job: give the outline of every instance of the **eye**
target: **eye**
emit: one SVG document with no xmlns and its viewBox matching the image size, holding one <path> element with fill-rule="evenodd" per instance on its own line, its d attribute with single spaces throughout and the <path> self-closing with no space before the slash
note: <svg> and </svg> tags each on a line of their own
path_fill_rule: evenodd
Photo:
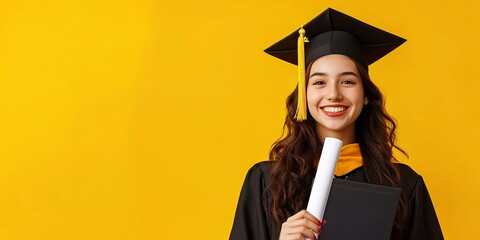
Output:
<svg viewBox="0 0 480 240">
<path fill-rule="evenodd" d="M 342 80 L 341 84 L 348 85 L 353 85 L 356 83 L 352 80 L 346 79 L 347 80 Z"/>
<path fill-rule="evenodd" d="M 317 85 L 321 86 L 326 84 L 325 81 L 321 80 L 317 80 L 319 79 L 315 80 L 312 80 L 312 85 Z"/>
</svg>

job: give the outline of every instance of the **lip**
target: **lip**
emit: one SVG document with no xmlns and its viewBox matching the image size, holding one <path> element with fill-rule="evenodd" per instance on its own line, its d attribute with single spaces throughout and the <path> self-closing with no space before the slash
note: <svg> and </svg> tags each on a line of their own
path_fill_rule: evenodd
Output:
<svg viewBox="0 0 480 240">
<path fill-rule="evenodd" d="M 323 113 L 328 116 L 331 117 L 339 117 L 343 115 L 348 111 L 346 110 L 350 107 L 343 105 L 328 105 L 320 107 Z M 328 108 L 328 112 L 327 110 Z"/>
</svg>

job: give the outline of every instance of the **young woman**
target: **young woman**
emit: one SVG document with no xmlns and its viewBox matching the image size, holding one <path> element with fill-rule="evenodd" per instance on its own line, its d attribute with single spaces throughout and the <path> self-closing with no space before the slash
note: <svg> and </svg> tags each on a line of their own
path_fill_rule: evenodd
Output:
<svg viewBox="0 0 480 240">
<path fill-rule="evenodd" d="M 332 9 L 328 9 L 297 31 L 265 50 L 270 54 L 291 63 L 299 65 L 299 83 L 297 87 L 287 99 L 287 115 L 284 128 L 284 136 L 274 144 L 270 152 L 270 161 L 258 163 L 249 170 L 242 189 L 231 234 L 229 239 L 316 239 L 314 233 L 321 234 L 324 220 L 316 218 L 305 210 L 325 137 L 334 137 L 342 140 L 343 144 L 335 171 L 335 177 L 355 181 L 401 188 L 402 194 L 399 202 L 392 232 L 391 239 L 444 239 L 429 195 L 422 178 L 409 167 L 398 162 L 392 154 L 394 147 L 404 153 L 395 143 L 396 124 L 386 111 L 382 94 L 368 76 L 368 65 L 382 57 L 403 43 L 405 40 Z M 308 41 L 306 51 L 303 50 L 303 41 Z M 303 38 L 304 31 L 308 40 Z"/>
</svg>

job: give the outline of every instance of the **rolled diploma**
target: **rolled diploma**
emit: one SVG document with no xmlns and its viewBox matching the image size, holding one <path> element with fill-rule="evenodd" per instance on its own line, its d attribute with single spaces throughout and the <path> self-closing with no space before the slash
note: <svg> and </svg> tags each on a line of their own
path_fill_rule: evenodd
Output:
<svg viewBox="0 0 480 240">
<path fill-rule="evenodd" d="M 327 202 L 329 195 L 330 190 L 334 176 L 334 172 L 338 158 L 343 142 L 339 139 L 327 137 L 324 142 L 323 148 L 318 167 L 316 173 L 315 178 L 309 199 L 307 207 L 307 211 L 313 215 L 321 221 L 322 221 Z"/>
</svg>

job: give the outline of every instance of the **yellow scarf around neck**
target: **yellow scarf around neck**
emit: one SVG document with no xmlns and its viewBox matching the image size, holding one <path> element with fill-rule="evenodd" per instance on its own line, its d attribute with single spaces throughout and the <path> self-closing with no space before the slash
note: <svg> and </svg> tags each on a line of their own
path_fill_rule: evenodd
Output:
<svg viewBox="0 0 480 240">
<path fill-rule="evenodd" d="M 344 145 L 341 149 L 335 171 L 335 176 L 342 176 L 349 173 L 354 170 L 362 166 L 363 166 L 363 159 L 362 157 L 360 148 L 358 143 L 354 143 L 352 144 Z"/>
</svg>

